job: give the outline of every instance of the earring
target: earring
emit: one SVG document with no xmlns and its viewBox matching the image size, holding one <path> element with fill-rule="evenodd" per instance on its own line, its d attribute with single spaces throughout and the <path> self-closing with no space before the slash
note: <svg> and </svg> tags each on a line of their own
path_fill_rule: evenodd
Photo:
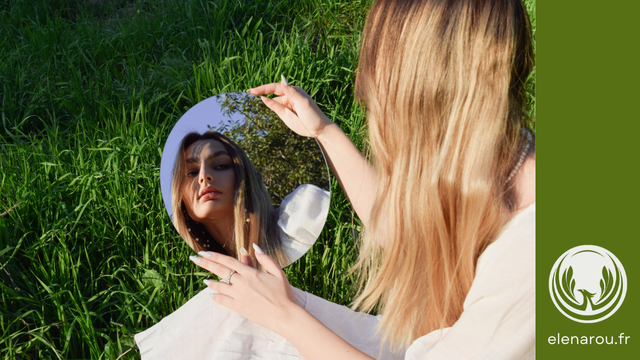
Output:
<svg viewBox="0 0 640 360">
<path fill-rule="evenodd" d="M 247 217 L 246 222 L 249 223 L 250 221 L 249 217 L 248 219 Z"/>
</svg>

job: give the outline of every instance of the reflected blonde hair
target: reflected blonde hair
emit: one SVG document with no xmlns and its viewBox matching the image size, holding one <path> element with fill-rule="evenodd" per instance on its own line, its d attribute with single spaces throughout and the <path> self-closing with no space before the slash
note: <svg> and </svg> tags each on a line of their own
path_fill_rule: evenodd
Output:
<svg viewBox="0 0 640 360">
<path fill-rule="evenodd" d="M 367 107 L 372 159 L 378 171 L 378 182 L 369 225 L 364 234 L 359 257 L 353 269 L 360 277 L 360 291 L 352 307 L 368 311 L 379 306 L 383 339 L 394 349 L 405 348 L 416 339 L 436 329 L 452 326 L 462 314 L 464 301 L 473 282 L 478 258 L 506 223 L 515 207 L 514 181 L 504 184 L 526 145 L 525 82 L 533 66 L 532 40 L 529 19 L 521 0 L 429 0 L 419 1 L 379 0 L 374 3 L 366 22 L 355 85 L 356 98 Z"/>
<path fill-rule="evenodd" d="M 180 235 L 194 251 L 213 251 L 227 253 L 221 246 L 216 246 L 212 249 L 206 249 L 204 245 L 207 239 L 196 240 L 192 233 L 197 232 L 209 236 L 209 240 L 219 244 L 206 230 L 203 225 L 197 223 L 190 218 L 186 210 L 182 197 L 182 191 L 186 176 L 186 166 L 185 151 L 196 141 L 213 139 L 222 143 L 232 159 L 235 176 L 234 219 L 233 231 L 235 244 L 235 253 L 230 255 L 240 258 L 240 248 L 244 247 L 249 253 L 257 265 L 252 244 L 257 244 L 281 266 L 288 265 L 289 261 L 282 247 L 280 232 L 277 224 L 278 212 L 274 210 L 270 196 L 264 185 L 260 175 L 246 155 L 242 148 L 220 133 L 213 131 L 208 131 L 203 134 L 193 132 L 186 135 L 181 142 L 176 158 L 173 174 L 172 189 L 172 220 Z"/>
</svg>

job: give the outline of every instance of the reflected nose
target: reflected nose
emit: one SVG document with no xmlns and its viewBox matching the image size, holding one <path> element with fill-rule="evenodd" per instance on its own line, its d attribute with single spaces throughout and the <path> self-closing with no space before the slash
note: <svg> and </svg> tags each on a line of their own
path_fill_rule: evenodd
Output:
<svg viewBox="0 0 640 360">
<path fill-rule="evenodd" d="M 202 168 L 201 166 L 199 177 L 199 183 L 201 184 L 205 183 L 205 181 L 210 184 L 213 180 L 213 175 L 211 171 L 205 166 L 203 166 Z"/>
</svg>

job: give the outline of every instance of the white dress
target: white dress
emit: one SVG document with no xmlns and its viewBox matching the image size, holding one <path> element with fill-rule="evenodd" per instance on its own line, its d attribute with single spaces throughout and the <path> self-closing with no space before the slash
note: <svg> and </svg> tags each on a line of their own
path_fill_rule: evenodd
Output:
<svg viewBox="0 0 640 360">
<path fill-rule="evenodd" d="M 515 217 L 504 227 L 498 239 L 488 247 L 479 259 L 475 279 L 464 303 L 464 311 L 460 318 L 452 327 L 434 331 L 414 341 L 404 354 L 392 354 L 385 348 L 379 353 L 380 338 L 375 333 L 380 317 L 354 312 L 349 309 L 294 288 L 297 302 L 335 333 L 363 352 L 375 358 L 416 360 L 437 359 L 535 359 L 535 203 Z M 212 291 L 207 288 L 201 292 L 176 311 L 146 331 L 135 335 L 135 340 L 140 350 L 142 359 L 302 359 L 301 355 L 287 340 L 267 329 L 252 323 L 236 313 L 214 302 L 211 298 Z"/>
</svg>

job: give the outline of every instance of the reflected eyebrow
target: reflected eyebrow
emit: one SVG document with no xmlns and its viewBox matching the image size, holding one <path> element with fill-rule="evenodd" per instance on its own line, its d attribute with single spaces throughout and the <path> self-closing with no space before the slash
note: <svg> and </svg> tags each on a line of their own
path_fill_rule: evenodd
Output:
<svg viewBox="0 0 640 360">
<path fill-rule="evenodd" d="M 222 155 L 226 155 L 230 157 L 230 156 L 226 151 L 222 150 L 215 152 L 207 157 L 205 160 L 208 160 Z M 199 158 L 191 157 L 186 160 L 186 164 L 194 163 L 197 164 L 201 161 L 200 160 Z"/>
</svg>

